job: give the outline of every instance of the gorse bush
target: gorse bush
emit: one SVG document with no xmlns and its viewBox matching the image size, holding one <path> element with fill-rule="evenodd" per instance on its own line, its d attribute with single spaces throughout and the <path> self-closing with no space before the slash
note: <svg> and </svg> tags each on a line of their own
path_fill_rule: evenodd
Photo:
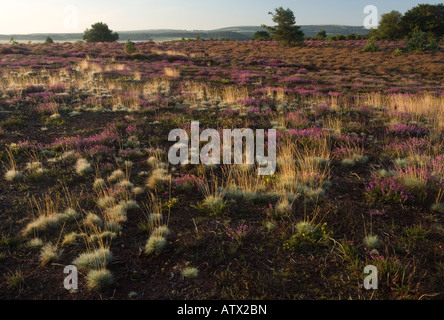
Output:
<svg viewBox="0 0 444 320">
<path fill-rule="evenodd" d="M 313 247 L 319 245 L 325 245 L 329 243 L 330 239 L 330 233 L 326 229 L 326 223 L 319 225 L 315 225 L 307 221 L 303 221 L 296 224 L 295 228 L 295 232 L 289 240 L 284 243 L 283 247 L 287 250 L 294 250 L 298 248 L 305 247 Z"/>
<path fill-rule="evenodd" d="M 372 39 L 370 40 L 369 40 L 363 48 L 363 51 L 366 52 L 376 52 L 380 50 L 376 42 L 376 40 Z"/>
<path fill-rule="evenodd" d="M 125 44 L 125 52 L 128 54 L 132 54 L 138 51 L 137 50 L 137 49 L 134 43 L 133 43 L 129 38 Z"/>
<path fill-rule="evenodd" d="M 410 51 L 425 51 L 427 48 L 427 34 L 424 32 L 420 30 L 416 30 L 408 40 L 407 43 L 407 50 Z"/>
</svg>

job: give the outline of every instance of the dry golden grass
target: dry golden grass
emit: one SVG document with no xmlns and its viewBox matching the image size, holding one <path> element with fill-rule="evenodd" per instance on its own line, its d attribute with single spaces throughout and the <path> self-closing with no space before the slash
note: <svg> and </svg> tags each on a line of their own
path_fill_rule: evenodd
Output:
<svg viewBox="0 0 444 320">
<path fill-rule="evenodd" d="M 164 70 L 164 72 L 167 77 L 178 78 L 181 76 L 181 73 L 179 69 L 169 67 L 165 67 Z"/>
</svg>

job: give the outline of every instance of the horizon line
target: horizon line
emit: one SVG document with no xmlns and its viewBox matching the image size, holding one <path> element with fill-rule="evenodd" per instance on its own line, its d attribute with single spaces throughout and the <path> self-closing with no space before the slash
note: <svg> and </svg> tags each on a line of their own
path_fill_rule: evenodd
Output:
<svg viewBox="0 0 444 320">
<path fill-rule="evenodd" d="M 112 31 L 117 33 L 122 32 L 137 32 L 158 31 L 162 30 L 169 31 L 187 31 L 191 32 L 198 31 L 213 31 L 230 28 L 253 27 L 262 27 L 259 25 L 240 25 L 238 26 L 230 26 L 213 29 L 178 29 L 174 28 L 170 29 L 166 28 L 150 29 L 128 30 L 122 30 Z M 37 32 L 35 33 L 0 33 L 0 35 L 21 35 L 19 36 L 26 35 L 42 35 L 73 34 L 80 34 L 84 32 Z M 350 27 L 354 27 L 358 28 L 362 27 L 364 30 L 364 26 L 358 25 L 334 24 L 301 24 L 300 27 L 309 26 L 331 26 Z"/>
</svg>

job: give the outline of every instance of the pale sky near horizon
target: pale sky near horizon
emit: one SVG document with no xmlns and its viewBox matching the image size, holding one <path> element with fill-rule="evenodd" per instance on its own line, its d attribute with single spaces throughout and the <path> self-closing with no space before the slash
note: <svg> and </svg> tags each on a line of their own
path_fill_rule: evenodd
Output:
<svg viewBox="0 0 444 320">
<path fill-rule="evenodd" d="M 271 16 L 267 13 L 278 7 L 290 8 L 295 14 L 298 25 L 323 24 L 334 24 L 362 26 L 365 18 L 364 8 L 368 5 L 376 6 L 380 14 L 396 10 L 403 13 L 420 3 L 438 4 L 444 1 L 390 0 L 294 0 L 290 1 L 280 0 L 226 0 L 222 1 L 208 0 L 59 0 L 18 0 L 12 1 L 0 0 L 0 34 L 57 33 L 77 33 L 82 32 L 92 24 L 99 21 L 107 23 L 112 30 L 117 31 L 156 29 L 172 29 L 207 30 L 233 26 L 272 25 Z"/>
</svg>

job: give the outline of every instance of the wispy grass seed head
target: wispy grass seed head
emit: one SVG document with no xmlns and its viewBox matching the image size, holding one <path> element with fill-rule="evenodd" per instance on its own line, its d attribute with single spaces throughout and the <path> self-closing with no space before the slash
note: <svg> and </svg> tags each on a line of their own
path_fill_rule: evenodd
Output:
<svg viewBox="0 0 444 320">
<path fill-rule="evenodd" d="M 376 249 L 380 247 L 380 241 L 377 235 L 369 235 L 364 238 L 364 245 L 369 249 Z"/>
<path fill-rule="evenodd" d="M 98 270 L 104 268 L 111 262 L 113 257 L 111 251 L 106 248 L 100 248 L 93 251 L 80 254 L 73 262 L 79 269 L 86 270 Z"/>
<path fill-rule="evenodd" d="M 54 245 L 50 243 L 47 244 L 41 248 L 40 256 L 40 260 L 42 263 L 44 265 L 50 262 L 58 261 L 59 260 L 61 256 L 61 252 L 56 245 Z"/>
<path fill-rule="evenodd" d="M 23 174 L 20 172 L 14 169 L 11 169 L 5 173 L 5 178 L 6 180 L 11 182 L 15 182 L 23 180 Z"/>
<path fill-rule="evenodd" d="M 78 175 L 84 175 L 93 172 L 94 170 L 90 163 L 85 159 L 81 158 L 82 159 L 78 159 L 76 163 L 75 169 Z"/>
</svg>

